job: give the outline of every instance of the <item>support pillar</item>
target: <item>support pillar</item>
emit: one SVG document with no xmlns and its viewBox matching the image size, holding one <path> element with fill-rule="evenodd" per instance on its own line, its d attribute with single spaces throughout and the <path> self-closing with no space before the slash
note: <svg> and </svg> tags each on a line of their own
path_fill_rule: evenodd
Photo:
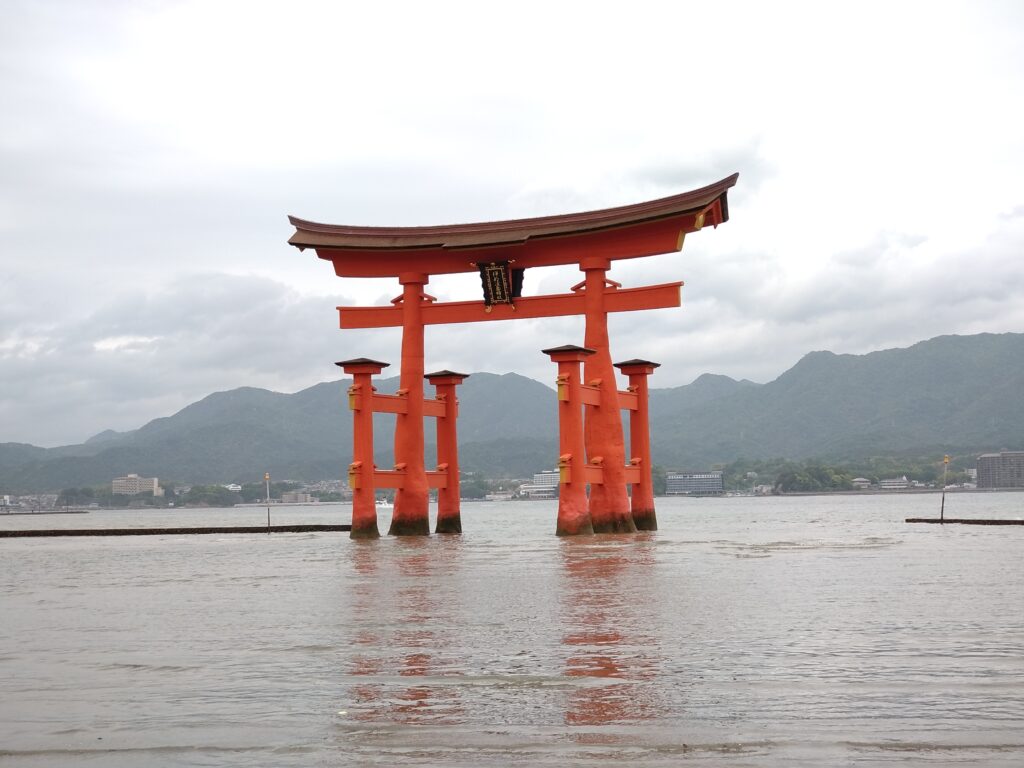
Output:
<svg viewBox="0 0 1024 768">
<path fill-rule="evenodd" d="M 584 361 L 584 376 L 587 384 L 601 380 L 600 405 L 587 408 L 585 423 L 585 439 L 588 458 L 603 457 L 604 483 L 591 488 L 590 510 L 594 531 L 600 533 L 636 532 L 637 528 L 632 519 L 625 475 L 625 446 L 614 369 L 611 361 L 604 295 L 610 263 L 609 259 L 593 257 L 581 260 L 580 268 L 585 274 L 585 346 L 595 352 Z"/>
<path fill-rule="evenodd" d="M 445 370 L 424 375 L 426 379 L 435 387 L 436 399 L 444 404 L 444 414 L 437 417 L 436 424 L 438 470 L 446 472 L 447 478 L 443 487 L 438 488 L 438 511 L 435 532 L 439 534 L 462 534 L 460 510 L 460 481 L 458 455 L 457 432 L 458 401 L 456 395 L 456 387 L 466 379 L 468 375 Z"/>
<path fill-rule="evenodd" d="M 580 385 L 580 363 L 595 353 L 592 349 L 568 345 L 560 347 L 543 350 L 558 366 L 559 460 L 560 481 L 558 513 L 556 535 L 577 535 L 594 533 L 586 491 L 587 479 Z"/>
<path fill-rule="evenodd" d="M 407 400 L 407 411 L 396 416 L 394 454 L 397 469 L 404 469 L 405 477 L 403 485 L 396 492 L 389 535 L 429 535 L 429 506 L 428 483 L 424 463 L 424 398 L 423 387 L 424 365 L 424 327 L 422 319 L 422 306 L 425 300 L 423 288 L 428 281 L 428 275 L 420 273 L 403 273 L 398 276 L 403 288 L 401 304 L 403 315 L 403 330 L 401 352 L 400 392 Z"/>
<path fill-rule="evenodd" d="M 631 511 L 634 522 L 638 530 L 657 531 L 657 522 L 654 502 L 649 421 L 649 401 L 648 378 L 660 364 L 640 359 L 634 359 L 615 364 L 628 378 L 630 390 L 637 394 L 637 409 L 630 412 L 630 445 L 631 463 L 639 465 L 640 480 L 631 487 Z"/>
<path fill-rule="evenodd" d="M 353 412 L 353 460 L 349 467 L 348 482 L 353 494 L 351 538 L 379 538 L 376 508 L 376 494 L 374 482 L 373 395 L 372 376 L 378 374 L 390 364 L 364 358 L 359 358 L 335 363 L 354 379 L 348 391 L 350 408 Z"/>
</svg>

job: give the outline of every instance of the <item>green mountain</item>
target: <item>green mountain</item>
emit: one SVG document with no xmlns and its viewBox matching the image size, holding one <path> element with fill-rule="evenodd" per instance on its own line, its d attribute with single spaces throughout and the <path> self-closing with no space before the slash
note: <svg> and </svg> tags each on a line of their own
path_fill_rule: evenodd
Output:
<svg viewBox="0 0 1024 768">
<path fill-rule="evenodd" d="M 971 336 L 943 336 L 903 349 L 892 349 L 861 355 L 837 355 L 830 352 L 812 352 L 775 380 L 762 386 L 736 387 L 725 396 L 695 404 L 685 387 L 664 391 L 652 399 L 652 449 L 660 464 L 698 467 L 739 458 L 812 458 L 834 459 L 936 452 L 970 453 L 1024 445 L 1024 334 L 982 334 Z"/>
<path fill-rule="evenodd" d="M 291 395 L 247 387 L 212 394 L 169 417 L 159 418 L 134 431 L 119 433 L 108 430 L 79 445 L 48 449 L 17 443 L 0 444 L 0 487 L 6 492 L 18 493 L 102 484 L 129 472 L 190 483 L 252 482 L 268 470 L 277 479 L 313 480 L 342 476 L 351 460 L 352 420 L 347 404 L 348 379 L 319 384 Z M 553 462 L 557 452 L 557 427 L 552 421 L 555 403 L 552 389 L 517 374 L 478 373 L 468 378 L 460 388 L 460 462 L 465 470 L 526 476 Z M 380 413 L 374 417 L 378 464 L 389 467 L 393 462 L 390 443 L 395 416 Z M 381 393 L 393 393 L 398 387 L 398 377 L 379 380 L 374 384 Z M 428 423 L 428 463 L 435 462 L 431 427 Z"/>
<path fill-rule="evenodd" d="M 740 458 L 834 459 L 950 452 L 964 454 L 1024 446 L 1024 334 L 943 336 L 908 347 L 852 356 L 813 351 L 772 382 L 763 385 L 707 374 L 686 386 L 651 391 L 651 428 L 655 462 L 670 468 L 699 468 Z M 349 381 L 340 379 L 287 395 L 249 387 L 214 394 L 131 432 L 106 431 L 80 445 L 48 449 L 17 443 L 0 444 L 0 492 L 19 493 L 107 483 L 111 478 L 131 472 L 189 483 L 251 482 L 267 470 L 278 479 L 313 480 L 342 476 L 351 457 L 351 417 L 345 396 Z M 553 464 L 557 455 L 557 410 L 553 390 L 520 375 L 477 373 L 460 386 L 460 464 L 464 470 L 522 478 Z M 375 416 L 379 466 L 389 466 L 394 415 Z M 395 392 L 397 377 L 376 382 L 380 392 Z M 434 463 L 431 425 L 427 423 L 428 464 Z"/>
</svg>

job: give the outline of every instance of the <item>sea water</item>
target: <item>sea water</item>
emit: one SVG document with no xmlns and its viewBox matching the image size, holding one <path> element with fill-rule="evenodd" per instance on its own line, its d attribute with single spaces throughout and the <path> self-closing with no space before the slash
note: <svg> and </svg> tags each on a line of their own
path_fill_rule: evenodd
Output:
<svg viewBox="0 0 1024 768">
<path fill-rule="evenodd" d="M 938 515 L 938 495 L 891 495 L 657 500 L 660 531 L 635 535 L 555 538 L 556 502 L 463 503 L 463 535 L 352 541 L 344 533 L 0 539 L 0 764 L 15 766 L 509 766 L 666 766 L 939 765 L 1020 766 L 1024 760 L 1024 527 L 906 525 L 904 517 Z M 265 507 L 1 518 L 0 528 L 263 525 Z M 1024 517 L 1024 493 L 948 495 L 945 514 L 954 517 Z M 349 506 L 272 508 L 274 524 L 349 522 Z"/>
</svg>

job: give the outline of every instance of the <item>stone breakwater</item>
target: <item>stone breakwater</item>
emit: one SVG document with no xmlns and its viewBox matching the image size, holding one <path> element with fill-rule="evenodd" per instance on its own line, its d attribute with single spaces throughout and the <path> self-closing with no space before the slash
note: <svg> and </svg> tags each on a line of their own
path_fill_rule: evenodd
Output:
<svg viewBox="0 0 1024 768">
<path fill-rule="evenodd" d="M 181 535 L 222 534 L 275 533 L 319 532 L 334 531 L 349 531 L 352 527 L 346 524 L 332 525 L 309 524 L 301 525 L 250 526 L 240 527 L 224 526 L 212 527 L 138 528 L 17 530 L 0 531 L 0 538 L 46 537 L 93 536 Z"/>
</svg>

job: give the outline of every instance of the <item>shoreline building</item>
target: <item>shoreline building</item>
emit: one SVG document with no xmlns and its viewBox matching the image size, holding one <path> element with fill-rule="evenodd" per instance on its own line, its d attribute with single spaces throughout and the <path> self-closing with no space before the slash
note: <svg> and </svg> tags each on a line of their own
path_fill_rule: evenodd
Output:
<svg viewBox="0 0 1024 768">
<path fill-rule="evenodd" d="M 553 499 L 558 497 L 560 478 L 560 472 L 556 469 L 551 470 L 547 470 L 534 474 L 532 483 L 520 485 L 519 494 L 532 499 Z"/>
<path fill-rule="evenodd" d="M 694 472 L 669 472 L 666 476 L 666 495 L 713 496 L 724 494 L 723 471 L 696 471 Z"/>
<path fill-rule="evenodd" d="M 977 488 L 1024 488 L 1024 451 L 1003 451 L 996 453 L 981 454 L 977 459 Z"/>
<path fill-rule="evenodd" d="M 879 482 L 879 488 L 882 490 L 903 490 L 911 487 L 911 483 L 905 475 L 895 478 L 891 478 L 881 479 Z"/>
<path fill-rule="evenodd" d="M 158 485 L 158 478 L 149 478 L 141 477 L 136 474 L 129 474 L 126 476 L 120 477 L 112 479 L 112 493 L 116 495 L 125 495 L 132 496 L 147 492 L 151 492 L 154 497 L 162 497 L 165 490 Z"/>
</svg>

